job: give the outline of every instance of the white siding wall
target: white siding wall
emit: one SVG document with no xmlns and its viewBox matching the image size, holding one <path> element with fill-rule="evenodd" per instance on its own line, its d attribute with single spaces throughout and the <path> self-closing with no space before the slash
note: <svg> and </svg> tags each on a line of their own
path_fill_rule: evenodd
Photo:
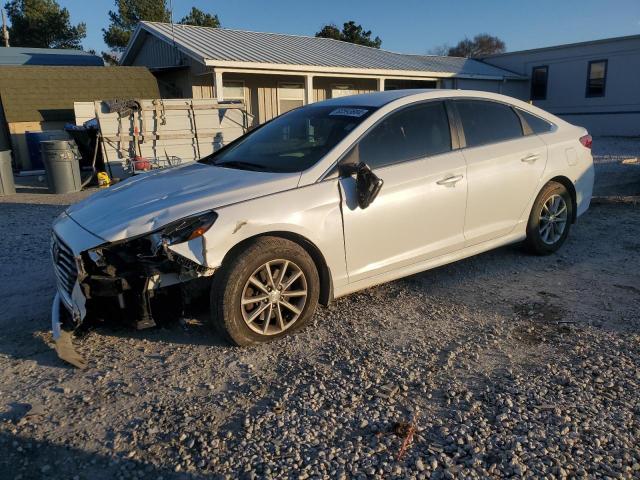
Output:
<svg viewBox="0 0 640 480">
<path fill-rule="evenodd" d="M 548 65 L 548 83 L 546 100 L 533 101 L 535 105 L 552 113 L 558 114 L 569 122 L 586 127 L 591 133 L 603 135 L 640 135 L 640 38 L 613 40 L 603 43 L 569 46 L 562 48 L 507 54 L 486 59 L 487 63 L 529 76 L 533 67 Z M 586 97 L 587 70 L 589 62 L 595 60 L 608 60 L 605 97 Z M 530 93 L 527 89 L 527 100 Z"/>
</svg>

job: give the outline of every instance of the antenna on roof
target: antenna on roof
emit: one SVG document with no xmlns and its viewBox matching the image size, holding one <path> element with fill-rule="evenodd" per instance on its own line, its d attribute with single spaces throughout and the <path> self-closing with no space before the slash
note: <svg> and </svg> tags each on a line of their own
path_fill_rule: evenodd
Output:
<svg viewBox="0 0 640 480">
<path fill-rule="evenodd" d="M 9 47 L 9 34 L 7 26 L 6 15 L 5 11 L 6 10 L 2 9 L 2 29 L 4 41 L 4 45 L 5 47 Z"/>
</svg>

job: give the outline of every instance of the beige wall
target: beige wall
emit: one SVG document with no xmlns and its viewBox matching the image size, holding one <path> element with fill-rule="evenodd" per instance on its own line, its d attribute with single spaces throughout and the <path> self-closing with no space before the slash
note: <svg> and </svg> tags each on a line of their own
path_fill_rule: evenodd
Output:
<svg viewBox="0 0 640 480">
<path fill-rule="evenodd" d="M 281 83 L 296 83 L 304 85 L 304 76 L 274 75 L 242 74 L 243 73 L 225 73 L 223 76 L 223 81 L 227 80 L 232 81 L 243 81 L 245 89 L 245 101 L 247 105 L 247 112 L 254 118 L 253 126 L 263 123 L 279 115 L 278 106 L 278 85 Z"/>
<path fill-rule="evenodd" d="M 305 76 L 287 75 L 277 75 L 225 72 L 223 76 L 223 81 L 242 81 L 244 85 L 244 94 L 248 112 L 253 119 L 253 126 L 263 123 L 279 115 L 278 98 L 278 85 L 282 83 L 296 83 L 304 86 Z M 216 98 L 213 69 L 205 70 L 194 63 L 189 63 L 191 68 L 164 72 L 159 72 L 155 74 L 159 81 L 161 92 L 164 98 L 189 97 L 196 99 L 209 98 Z M 314 101 L 321 101 L 331 98 L 331 90 L 337 85 L 351 86 L 358 93 L 368 93 L 377 89 L 377 79 L 342 78 L 338 77 L 315 77 L 313 84 L 314 90 L 313 95 Z"/>
<path fill-rule="evenodd" d="M 192 98 L 201 99 L 214 98 L 213 75 L 210 70 L 191 59 L 187 58 L 183 58 L 183 64 L 179 68 L 153 71 L 154 75 L 158 81 L 160 92 L 162 98 Z"/>
<path fill-rule="evenodd" d="M 243 81 L 245 89 L 245 99 L 248 113 L 254 118 L 254 127 L 279 115 L 278 98 L 278 85 L 282 83 L 295 83 L 304 85 L 305 77 L 292 75 L 269 75 L 234 73 L 223 73 L 223 81 Z M 375 79 L 367 79 L 332 77 L 315 77 L 313 81 L 313 95 L 314 101 L 320 101 L 331 98 L 331 90 L 336 85 L 352 86 L 358 94 L 376 91 L 377 83 Z"/>
</svg>

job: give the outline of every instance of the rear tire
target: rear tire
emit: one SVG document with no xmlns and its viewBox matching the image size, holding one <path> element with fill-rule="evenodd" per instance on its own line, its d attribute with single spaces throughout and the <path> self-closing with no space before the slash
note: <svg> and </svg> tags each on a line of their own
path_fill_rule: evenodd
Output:
<svg viewBox="0 0 640 480">
<path fill-rule="evenodd" d="M 298 330 L 305 326 L 312 317 L 317 307 L 320 288 L 319 275 L 314 262 L 308 253 L 298 244 L 289 240 L 277 237 L 258 237 L 234 253 L 232 258 L 215 274 L 211 292 L 211 322 L 214 328 L 233 344 L 240 346 L 253 345 L 270 341 Z"/>
<path fill-rule="evenodd" d="M 574 208 L 572 197 L 564 185 L 555 181 L 551 181 L 543 187 L 535 201 L 527 225 L 527 237 L 524 243 L 529 251 L 538 255 L 548 255 L 558 250 L 562 245 L 569 234 Z"/>
</svg>

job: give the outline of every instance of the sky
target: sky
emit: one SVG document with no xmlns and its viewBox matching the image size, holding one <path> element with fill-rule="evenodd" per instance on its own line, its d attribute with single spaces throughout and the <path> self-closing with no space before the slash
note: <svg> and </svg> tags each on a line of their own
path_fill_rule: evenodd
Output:
<svg viewBox="0 0 640 480">
<path fill-rule="evenodd" d="M 341 24 L 352 19 L 381 38 L 383 49 L 404 53 L 425 54 L 434 47 L 444 44 L 453 45 L 466 36 L 471 37 L 478 33 L 487 33 L 498 36 L 506 42 L 507 50 L 511 51 L 618 36 L 640 34 L 640 0 L 458 0 L 454 1 L 432 0 L 317 0 L 313 2 L 306 0 L 173 0 L 174 20 L 178 21 L 194 6 L 219 16 L 223 27 L 247 30 L 307 35 L 313 35 L 326 23 Z M 87 36 L 83 43 L 85 49 L 107 50 L 102 38 L 102 29 L 108 26 L 108 11 L 114 8 L 114 0 L 58 0 L 59 4 L 69 9 L 73 23 L 82 22 L 87 23 Z"/>
</svg>

